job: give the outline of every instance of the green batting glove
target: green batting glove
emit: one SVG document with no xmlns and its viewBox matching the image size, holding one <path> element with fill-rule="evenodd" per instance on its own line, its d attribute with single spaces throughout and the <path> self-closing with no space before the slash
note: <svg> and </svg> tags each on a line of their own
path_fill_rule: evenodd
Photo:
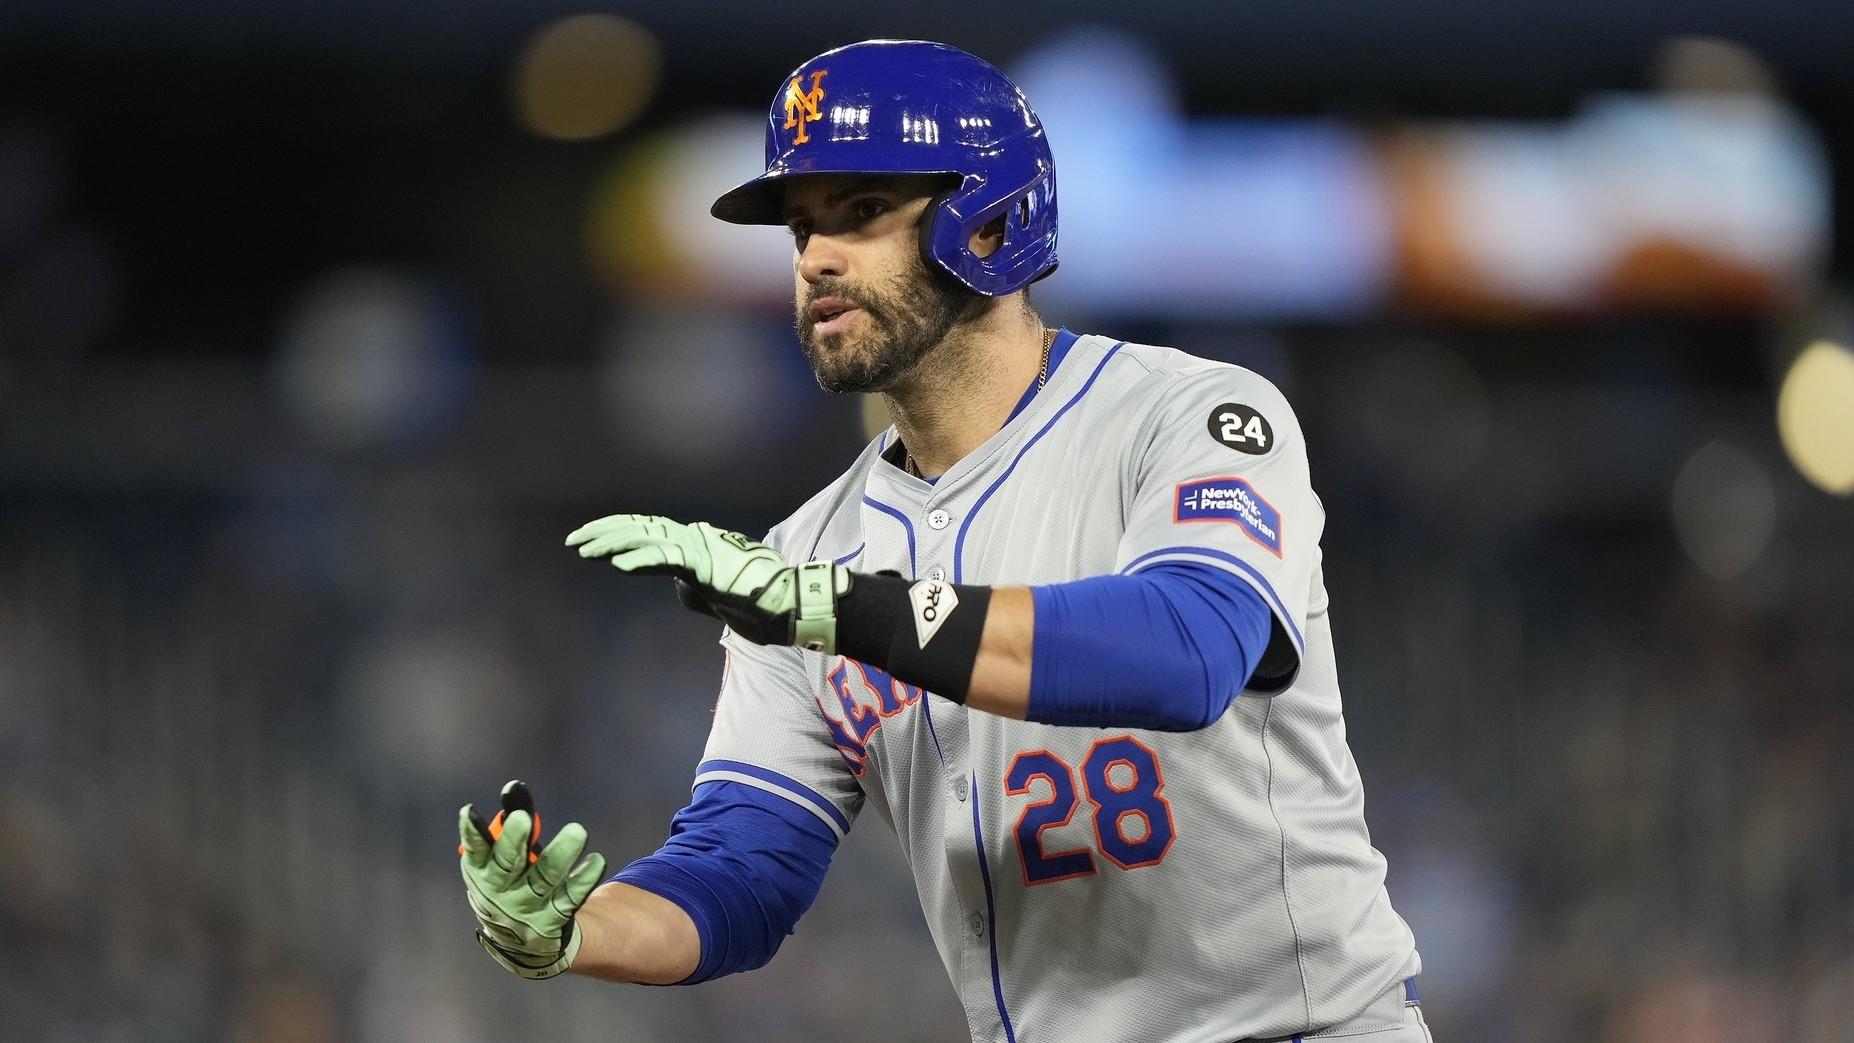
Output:
<svg viewBox="0 0 1854 1043">
<path fill-rule="evenodd" d="M 685 524 L 654 515 L 614 515 L 591 522 L 572 532 L 565 541 L 586 558 L 610 557 L 613 566 L 630 573 L 669 573 L 680 581 L 679 594 L 685 606 L 719 617 L 745 639 L 761 645 L 792 645 L 832 655 L 836 651 L 838 599 L 849 591 L 853 573 L 828 561 L 791 566 L 775 550 L 746 536 L 705 523 Z"/>
<path fill-rule="evenodd" d="M 603 878 L 606 862 L 598 852 L 581 857 L 587 842 L 586 831 L 577 823 L 568 823 L 545 848 L 539 847 L 540 821 L 525 783 L 512 779 L 501 791 L 502 810 L 487 824 L 470 804 L 459 809 L 460 863 L 469 902 L 479 922 L 476 936 L 483 947 L 498 963 L 523 978 L 544 979 L 558 975 L 570 967 L 578 953 L 582 939 L 573 922 L 576 913 Z"/>
</svg>

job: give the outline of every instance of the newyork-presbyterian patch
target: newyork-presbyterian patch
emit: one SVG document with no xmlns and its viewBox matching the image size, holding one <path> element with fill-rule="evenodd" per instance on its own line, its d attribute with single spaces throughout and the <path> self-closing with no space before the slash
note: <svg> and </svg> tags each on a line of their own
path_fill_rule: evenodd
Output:
<svg viewBox="0 0 1854 1043">
<path fill-rule="evenodd" d="M 1176 488 L 1174 523 L 1205 522 L 1225 522 L 1239 525 L 1250 538 L 1277 557 L 1281 555 L 1281 517 L 1279 511 L 1259 495 L 1245 478 L 1224 476 L 1179 483 Z"/>
</svg>

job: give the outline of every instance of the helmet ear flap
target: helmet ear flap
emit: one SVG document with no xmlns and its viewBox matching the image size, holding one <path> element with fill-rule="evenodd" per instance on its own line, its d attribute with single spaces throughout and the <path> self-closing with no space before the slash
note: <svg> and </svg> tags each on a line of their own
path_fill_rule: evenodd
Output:
<svg viewBox="0 0 1854 1043">
<path fill-rule="evenodd" d="M 979 228 L 1001 222 L 1002 234 L 998 249 L 982 258 L 970 249 L 971 234 L 959 227 L 956 241 L 939 235 L 942 220 L 951 226 L 958 216 L 956 208 L 947 202 L 971 189 L 982 190 L 965 180 L 933 198 L 918 228 L 920 248 L 928 269 L 949 274 L 956 282 L 982 296 L 997 296 L 1046 277 L 1056 268 L 1053 246 L 1045 250 L 1046 262 L 1039 273 L 1004 283 L 995 272 L 1000 265 L 1007 269 L 1018 265 L 1013 252 L 1035 249 L 1037 209 L 1042 182 L 1032 183 L 1003 207 L 991 206 L 992 215 Z"/>
<path fill-rule="evenodd" d="M 957 280 L 937 256 L 934 244 L 936 230 L 942 220 L 950 220 L 951 216 L 946 206 L 947 201 L 964 187 L 963 179 L 957 179 L 931 198 L 917 225 L 917 242 L 921 259 L 927 270 L 935 275 Z"/>
<path fill-rule="evenodd" d="M 1035 224 L 1039 216 L 1038 210 L 1046 207 L 1054 210 L 1054 186 L 1045 182 L 1034 184 L 1020 196 L 1016 205 L 1010 210 L 1017 233 L 1021 236 L 1034 237 L 1038 235 Z M 1046 267 L 1030 279 L 1031 283 L 1040 281 L 1054 272 L 1058 264 L 1052 244 L 1048 252 Z M 1010 240 L 1007 236 L 1006 247 L 1010 246 Z"/>
</svg>

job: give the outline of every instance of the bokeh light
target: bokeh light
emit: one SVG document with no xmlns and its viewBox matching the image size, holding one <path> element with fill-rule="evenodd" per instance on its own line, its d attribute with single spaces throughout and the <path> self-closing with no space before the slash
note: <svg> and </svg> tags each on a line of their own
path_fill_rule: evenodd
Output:
<svg viewBox="0 0 1854 1043">
<path fill-rule="evenodd" d="M 780 426 L 778 414 L 787 410 L 778 391 L 777 358 L 768 352 L 754 325 L 734 314 L 713 310 L 692 314 L 681 308 L 659 307 L 637 310 L 613 326 L 605 345 L 601 381 L 613 425 L 627 447 L 659 458 L 692 465 L 728 454 L 745 441 L 764 438 Z"/>
<path fill-rule="evenodd" d="M 1806 479 L 1827 492 L 1843 496 L 1854 493 L 1854 353 L 1835 343 L 1820 340 L 1806 349 L 1793 362 L 1780 388 L 1777 411 L 1779 432 L 1791 462 Z"/>
<path fill-rule="evenodd" d="M 1777 94 L 1775 73 L 1765 59 L 1744 44 L 1726 38 L 1698 35 L 1682 35 L 1667 40 L 1661 46 L 1655 60 L 1656 79 L 1665 91 L 1681 93 L 1729 93 L 1773 96 Z"/>
<path fill-rule="evenodd" d="M 1378 299 L 1388 281 L 1392 228 L 1382 179 L 1368 141 L 1337 121 L 1187 118 L 1174 71 L 1149 41 L 1098 26 L 1058 34 L 1012 63 L 1014 73 L 1044 124 L 1060 170 L 1062 277 L 1037 288 L 1055 307 L 1173 317 L 1237 313 L 1344 314 Z"/>
<path fill-rule="evenodd" d="M 304 292 L 286 321 L 274 374 L 281 394 L 296 419 L 315 441 L 332 448 L 353 448 L 417 434 L 456 404 L 466 376 L 467 351 L 460 318 L 437 289 L 415 275 L 386 268 L 356 267 L 330 273 Z"/>
<path fill-rule="evenodd" d="M 792 298 L 792 240 L 784 228 L 769 226 L 739 226 L 715 220 L 708 211 L 717 196 L 763 170 L 764 118 L 744 115 L 721 115 L 689 121 L 641 140 L 611 167 L 594 189 L 586 214 L 585 240 L 592 265 L 612 286 L 674 302 L 698 301 L 711 308 L 717 299 L 755 306 L 789 306 Z"/>
<path fill-rule="evenodd" d="M 540 137 L 568 141 L 583 141 L 604 137 L 632 122 L 646 107 L 655 90 L 662 65 L 660 45 L 652 34 L 629 19 L 607 14 L 588 14 L 559 19 L 538 28 L 525 44 L 517 60 L 513 78 L 514 101 L 520 122 Z"/>
<path fill-rule="evenodd" d="M 1671 503 L 1673 527 L 1682 547 L 1700 570 L 1717 579 L 1731 579 L 1744 573 L 1763 555 L 1773 531 L 1776 517 L 1774 486 L 1766 470 L 1742 448 L 1724 441 L 1712 441 L 1700 449 L 1684 464 L 1674 483 Z"/>
</svg>

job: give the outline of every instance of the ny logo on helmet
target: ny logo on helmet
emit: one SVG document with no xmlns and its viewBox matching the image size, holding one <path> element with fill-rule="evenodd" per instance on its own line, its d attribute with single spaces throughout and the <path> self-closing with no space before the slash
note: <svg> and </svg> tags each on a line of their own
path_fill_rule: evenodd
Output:
<svg viewBox="0 0 1854 1043">
<path fill-rule="evenodd" d="M 810 91 L 800 91 L 802 76 L 796 76 L 788 86 L 784 107 L 785 113 L 784 129 L 797 128 L 792 144 L 803 144 L 810 140 L 805 128 L 809 122 L 821 119 L 820 105 L 825 95 L 820 84 L 828 71 L 822 69 L 812 72 Z"/>
</svg>

